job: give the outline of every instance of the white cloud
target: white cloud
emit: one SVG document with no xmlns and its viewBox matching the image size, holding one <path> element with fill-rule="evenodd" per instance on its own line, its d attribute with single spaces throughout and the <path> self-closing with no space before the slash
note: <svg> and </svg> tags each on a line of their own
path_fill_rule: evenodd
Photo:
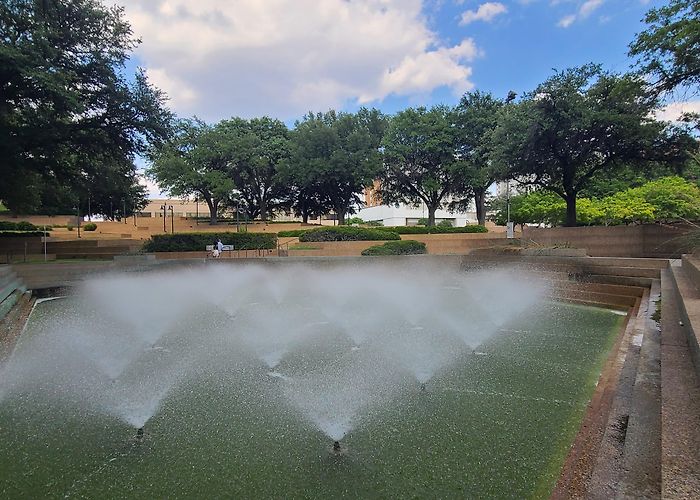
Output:
<svg viewBox="0 0 700 500">
<path fill-rule="evenodd" d="M 506 6 L 499 2 L 486 2 L 478 7 L 476 10 L 468 10 L 462 13 L 460 25 L 466 25 L 479 20 L 489 22 L 499 15 L 507 12 Z"/>
<path fill-rule="evenodd" d="M 182 116 L 195 114 L 210 121 L 232 116 L 258 116 L 266 114 L 284 119 L 295 118 L 307 111 L 339 107 L 348 102 L 371 104 L 392 95 L 424 95 L 439 87 L 447 87 L 456 92 L 471 88 L 469 63 L 479 53 L 472 39 L 465 39 L 453 46 L 445 45 L 429 27 L 423 13 L 421 0 L 275 0 L 235 0 L 223 2 L 219 0 L 173 0 L 144 2 L 140 0 L 109 0 L 122 5 L 135 33 L 143 42 L 136 52 L 152 82 L 168 93 L 173 109 Z"/>
<path fill-rule="evenodd" d="M 585 19 L 602 6 L 605 0 L 587 0 L 580 4 L 580 5 L 576 12 L 576 13 L 568 15 L 560 19 L 556 26 L 567 28 L 577 21 Z M 556 5 L 561 2 L 557 1 L 552 3 L 552 5 Z"/>
<path fill-rule="evenodd" d="M 656 114 L 657 119 L 665 121 L 678 121 L 681 116 L 685 113 L 696 113 L 700 114 L 700 100 L 693 101 L 673 102 L 660 109 Z"/>
</svg>

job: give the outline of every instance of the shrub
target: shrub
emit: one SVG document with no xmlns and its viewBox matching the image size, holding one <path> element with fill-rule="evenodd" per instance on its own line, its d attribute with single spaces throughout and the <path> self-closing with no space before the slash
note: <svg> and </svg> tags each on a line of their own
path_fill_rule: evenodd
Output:
<svg viewBox="0 0 700 500">
<path fill-rule="evenodd" d="M 345 225 L 351 225 L 364 224 L 364 222 L 362 218 L 358 217 L 353 217 L 351 218 L 350 218 L 345 221 Z"/>
<path fill-rule="evenodd" d="M 89 222 L 91 223 L 87 223 L 81 227 L 85 231 L 94 231 L 97 229 L 97 225 L 95 223 Z"/>
<path fill-rule="evenodd" d="M 310 231 L 306 229 L 300 229 L 296 230 L 290 230 L 280 231 L 277 233 L 279 237 L 299 237 L 308 231 Z"/>
<path fill-rule="evenodd" d="M 400 236 L 395 232 L 389 231 L 385 229 L 375 229 L 347 226 L 338 226 L 334 227 L 327 227 L 315 229 L 306 232 L 299 238 L 301 242 L 347 241 L 399 240 Z"/>
<path fill-rule="evenodd" d="M 73 224 L 68 223 L 67 225 L 66 223 L 66 229 L 73 232 L 74 228 Z"/>
<path fill-rule="evenodd" d="M 44 231 L 0 231 L 0 237 L 39 237 L 44 236 Z"/>
<path fill-rule="evenodd" d="M 0 231 L 36 231 L 42 229 L 26 221 L 15 222 L 9 221 L 0 221 Z"/>
<path fill-rule="evenodd" d="M 443 220 L 436 224 L 436 227 L 441 228 L 449 228 L 453 227 L 453 223 L 449 220 Z"/>
<path fill-rule="evenodd" d="M 370 221 L 366 222 L 366 225 L 375 227 L 379 226 L 383 226 L 383 221 L 379 220 L 375 220 L 377 221 Z"/>
<path fill-rule="evenodd" d="M 207 245 L 212 245 L 219 239 L 226 245 L 233 245 L 235 250 L 275 249 L 277 245 L 277 235 L 273 233 L 254 233 L 244 232 L 240 233 L 226 232 L 210 232 L 206 233 L 184 233 L 161 235 L 153 235 L 150 240 L 146 241 L 142 249 L 147 252 L 170 252 L 203 251 Z"/>
<path fill-rule="evenodd" d="M 426 247 L 425 243 L 412 240 L 402 240 L 400 241 L 390 241 L 383 244 L 370 247 L 362 251 L 362 256 L 394 255 L 408 255 L 423 254 L 427 253 Z"/>
<path fill-rule="evenodd" d="M 399 234 L 436 234 L 459 233 L 487 233 L 488 231 L 486 227 L 479 225 L 469 225 L 464 227 L 442 226 L 434 226 L 430 227 L 418 226 L 407 226 L 385 227 L 379 229 L 398 233 Z"/>
</svg>

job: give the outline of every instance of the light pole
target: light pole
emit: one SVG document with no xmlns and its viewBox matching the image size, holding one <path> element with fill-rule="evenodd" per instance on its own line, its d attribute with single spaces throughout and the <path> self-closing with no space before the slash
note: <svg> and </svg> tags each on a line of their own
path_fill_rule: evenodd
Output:
<svg viewBox="0 0 700 500">
<path fill-rule="evenodd" d="M 199 214 L 198 209 L 198 197 L 197 195 L 195 199 L 196 209 L 196 225 L 198 225 Z"/>
<path fill-rule="evenodd" d="M 127 224 L 126 206 L 125 200 L 124 198 L 122 199 L 123 205 L 123 213 L 124 223 Z"/>
<path fill-rule="evenodd" d="M 240 232 L 240 222 L 239 218 L 240 206 L 240 200 L 237 199 L 236 202 L 236 218 L 237 232 Z"/>
<path fill-rule="evenodd" d="M 169 209 L 171 212 L 171 234 L 174 234 L 174 215 L 173 206 L 171 205 L 170 204 Z"/>
<path fill-rule="evenodd" d="M 77 226 L 78 238 L 81 238 L 80 231 L 80 223 L 81 219 L 80 214 L 80 209 L 79 202 L 76 208 L 77 214 Z"/>
<path fill-rule="evenodd" d="M 167 233 L 166 225 L 167 213 L 167 205 L 163 204 L 164 205 L 161 205 L 160 209 L 163 210 L 163 227 L 164 233 Z"/>
</svg>

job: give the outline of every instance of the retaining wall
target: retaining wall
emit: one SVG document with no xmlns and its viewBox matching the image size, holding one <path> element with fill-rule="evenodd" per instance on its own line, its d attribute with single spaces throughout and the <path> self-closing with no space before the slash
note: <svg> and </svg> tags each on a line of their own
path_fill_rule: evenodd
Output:
<svg viewBox="0 0 700 500">
<path fill-rule="evenodd" d="M 695 227 L 688 224 L 646 224 L 648 225 L 572 227 L 540 228 L 524 227 L 522 241 L 524 246 L 538 245 L 549 246 L 567 246 L 586 249 L 589 256 L 670 258 L 679 258 L 684 251 L 685 242 L 682 237 Z"/>
</svg>

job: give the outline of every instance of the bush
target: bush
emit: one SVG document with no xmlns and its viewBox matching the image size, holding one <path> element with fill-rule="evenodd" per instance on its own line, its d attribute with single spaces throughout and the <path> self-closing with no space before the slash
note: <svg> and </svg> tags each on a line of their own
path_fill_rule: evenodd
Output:
<svg viewBox="0 0 700 500">
<path fill-rule="evenodd" d="M 412 240 L 403 240 L 401 241 L 390 241 L 381 245 L 372 246 L 362 251 L 362 256 L 394 255 L 408 255 L 423 254 L 427 253 L 426 247 L 425 243 Z"/>
<path fill-rule="evenodd" d="M 39 237 L 44 236 L 44 231 L 0 231 L 0 237 Z"/>
<path fill-rule="evenodd" d="M 0 221 L 0 231 L 37 231 L 42 229 L 26 221 L 15 222 L 7 221 Z"/>
<path fill-rule="evenodd" d="M 170 252 L 203 251 L 207 245 L 212 245 L 219 239 L 226 245 L 233 245 L 235 250 L 275 249 L 277 245 L 277 235 L 273 233 L 255 233 L 209 232 L 207 233 L 184 233 L 161 235 L 153 235 L 150 240 L 146 241 L 143 247 L 145 252 Z"/>
<path fill-rule="evenodd" d="M 453 227 L 453 223 L 449 220 L 443 220 L 436 224 L 436 227 L 441 228 L 449 228 Z"/>
<path fill-rule="evenodd" d="M 362 218 L 358 217 L 353 217 L 351 218 L 350 218 L 345 221 L 345 225 L 353 225 L 364 224 L 364 222 Z"/>
<path fill-rule="evenodd" d="M 279 237 L 299 237 L 308 231 L 310 231 L 306 229 L 300 229 L 296 230 L 290 230 L 280 231 L 277 233 Z"/>
<path fill-rule="evenodd" d="M 347 241 L 401 240 L 398 233 L 384 229 L 375 229 L 347 226 L 337 226 L 335 227 L 327 227 L 310 230 L 301 235 L 299 239 L 303 242 Z"/>
<path fill-rule="evenodd" d="M 73 232 L 74 228 L 73 224 L 68 223 L 66 226 L 66 229 Z"/>
<path fill-rule="evenodd" d="M 81 228 L 85 231 L 94 231 L 97 229 L 97 225 L 95 223 L 89 222 L 91 223 L 87 223 Z"/>
<path fill-rule="evenodd" d="M 386 230 L 400 234 L 437 234 L 460 233 L 486 233 L 489 231 L 484 226 L 478 225 L 469 225 L 464 227 L 442 226 L 434 226 L 430 227 L 418 226 L 407 226 L 385 227 L 379 230 Z"/>
</svg>

